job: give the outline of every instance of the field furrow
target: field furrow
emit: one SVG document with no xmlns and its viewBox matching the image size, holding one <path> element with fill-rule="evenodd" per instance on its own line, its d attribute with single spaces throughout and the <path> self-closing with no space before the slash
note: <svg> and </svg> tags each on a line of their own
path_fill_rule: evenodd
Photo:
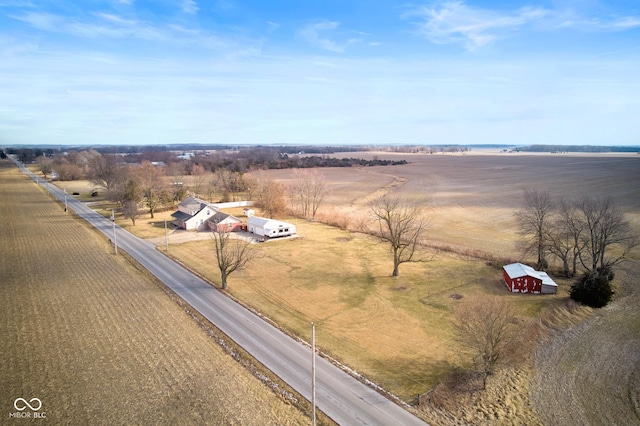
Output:
<svg viewBox="0 0 640 426">
<path fill-rule="evenodd" d="M 43 192 L 21 177 L 16 169 L 5 161 L 0 166 L 0 217 L 5 225 L 0 238 L 0 297 L 4 304 L 0 316 L 2 347 L 0 354 L 2 369 L 0 381 L 2 415 L 7 418 L 16 398 L 39 398 L 48 419 L 55 423 L 90 424 L 178 424 L 303 424 L 307 421 L 298 410 L 282 401 L 248 372 L 223 352 L 155 283 L 132 267 L 124 257 L 113 255 L 109 244 L 83 223 L 66 213 Z"/>
</svg>

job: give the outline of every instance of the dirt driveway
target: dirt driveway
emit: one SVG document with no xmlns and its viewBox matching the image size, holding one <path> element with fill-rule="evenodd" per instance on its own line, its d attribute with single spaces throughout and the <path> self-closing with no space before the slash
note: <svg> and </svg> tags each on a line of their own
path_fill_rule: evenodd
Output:
<svg viewBox="0 0 640 426">
<path fill-rule="evenodd" d="M 168 234 L 167 237 L 169 245 L 174 244 L 180 244 L 193 241 L 208 240 L 212 240 L 212 232 L 208 231 L 199 232 L 193 231 L 188 231 L 181 229 L 175 229 Z M 292 235 L 287 237 L 269 238 L 264 239 L 252 233 L 243 231 L 235 231 L 229 234 L 233 238 L 242 239 L 253 243 L 268 242 L 272 242 L 301 237 L 298 235 Z M 166 243 L 165 236 L 146 239 L 147 241 L 159 247 L 163 247 Z"/>
<path fill-rule="evenodd" d="M 188 231 L 181 229 L 177 229 L 170 232 L 167 236 L 169 244 L 180 244 L 193 241 L 208 240 L 212 239 L 212 233 L 208 231 L 202 232 L 192 231 Z M 235 238 L 239 238 L 256 242 L 258 241 L 256 235 L 248 232 L 234 232 L 229 235 Z M 146 239 L 148 241 L 157 246 L 164 246 L 166 241 L 164 236 Z"/>
</svg>

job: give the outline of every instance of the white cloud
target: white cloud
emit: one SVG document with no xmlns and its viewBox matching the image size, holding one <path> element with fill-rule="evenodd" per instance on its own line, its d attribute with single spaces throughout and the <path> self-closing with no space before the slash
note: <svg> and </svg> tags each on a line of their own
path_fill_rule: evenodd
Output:
<svg viewBox="0 0 640 426">
<path fill-rule="evenodd" d="M 435 44 L 462 43 L 469 50 L 473 50 L 488 44 L 512 31 L 540 20 L 550 13 L 548 9 L 526 7 L 510 12 L 503 12 L 472 7 L 466 5 L 459 1 L 448 1 L 435 6 L 422 6 L 405 14 L 404 18 L 417 18 L 421 21 L 417 25 L 419 32 Z"/>
<path fill-rule="evenodd" d="M 204 47 L 210 49 L 221 49 L 234 46 L 236 42 L 230 37 L 220 37 L 210 32 L 187 28 L 174 24 L 163 25 L 150 22 L 127 19 L 111 13 L 98 12 L 86 17 L 70 17 L 45 13 L 30 12 L 19 16 L 11 16 L 12 18 L 26 23 L 40 30 L 88 38 L 134 39 L 166 43 L 175 45 Z"/>
<path fill-rule="evenodd" d="M 584 31 L 622 31 L 634 29 L 640 27 L 640 17 L 630 16 L 625 17 L 601 18 L 588 19 L 579 17 L 562 22 L 559 26 L 563 28 L 572 28 Z"/>
<path fill-rule="evenodd" d="M 589 18 L 571 9 L 551 9 L 530 6 L 512 10 L 498 10 L 468 6 L 461 1 L 446 1 L 441 3 L 413 8 L 401 17 L 408 19 L 415 19 L 418 32 L 435 44 L 463 44 L 467 50 L 473 51 L 516 32 L 526 29 L 534 29 L 544 31 L 551 31 L 561 29 L 571 29 L 583 31 L 622 31 L 640 27 L 640 17 L 633 16 Z"/>
<path fill-rule="evenodd" d="M 197 4 L 194 0 L 183 0 L 181 5 L 182 11 L 188 14 L 195 14 L 198 12 L 199 8 Z"/>
<path fill-rule="evenodd" d="M 279 29 L 280 28 L 280 24 L 275 22 L 269 21 L 267 21 L 268 28 L 268 32 L 273 32 Z"/>
<path fill-rule="evenodd" d="M 299 35 L 308 42 L 322 49 L 338 53 L 343 53 L 349 45 L 361 42 L 363 38 L 350 38 L 344 41 L 336 41 L 329 37 L 329 34 L 333 33 L 339 28 L 340 24 L 339 22 L 326 20 L 322 20 L 306 26 L 299 31 Z"/>
</svg>

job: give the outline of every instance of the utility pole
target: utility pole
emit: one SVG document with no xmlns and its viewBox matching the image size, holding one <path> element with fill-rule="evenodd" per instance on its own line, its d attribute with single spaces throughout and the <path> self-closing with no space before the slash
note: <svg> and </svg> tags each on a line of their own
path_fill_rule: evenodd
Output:
<svg viewBox="0 0 640 426">
<path fill-rule="evenodd" d="M 68 208 L 67 203 L 67 192 L 65 187 L 64 189 L 64 194 L 65 204 L 65 208 L 64 210 L 66 213 Z"/>
<path fill-rule="evenodd" d="M 168 243 L 167 226 L 167 221 L 165 218 L 165 249 L 167 253 L 168 251 Z"/>
<path fill-rule="evenodd" d="M 312 426 L 316 426 L 316 379 L 315 375 L 316 363 L 315 335 L 315 326 L 313 322 L 311 324 L 311 328 L 312 338 L 311 336 L 312 344 L 312 403 Z"/>
<path fill-rule="evenodd" d="M 118 253 L 117 242 L 116 225 L 115 222 L 115 215 L 113 207 L 112 209 L 112 213 L 111 217 L 113 225 L 113 230 L 114 246 L 115 254 L 117 254 Z"/>
</svg>

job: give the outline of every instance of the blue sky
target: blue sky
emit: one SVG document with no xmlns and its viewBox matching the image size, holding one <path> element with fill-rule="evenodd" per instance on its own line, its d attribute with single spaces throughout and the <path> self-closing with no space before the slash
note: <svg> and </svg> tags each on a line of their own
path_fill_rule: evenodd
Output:
<svg viewBox="0 0 640 426">
<path fill-rule="evenodd" d="M 155 144 L 188 143 L 254 144 L 261 143 L 306 144 L 538 144 L 640 145 L 640 2 L 611 0 L 454 1 L 420 2 L 345 0 L 242 1 L 238 0 L 91 0 L 72 2 L 41 0 L 0 0 L 0 145 L 31 144 Z"/>
</svg>

